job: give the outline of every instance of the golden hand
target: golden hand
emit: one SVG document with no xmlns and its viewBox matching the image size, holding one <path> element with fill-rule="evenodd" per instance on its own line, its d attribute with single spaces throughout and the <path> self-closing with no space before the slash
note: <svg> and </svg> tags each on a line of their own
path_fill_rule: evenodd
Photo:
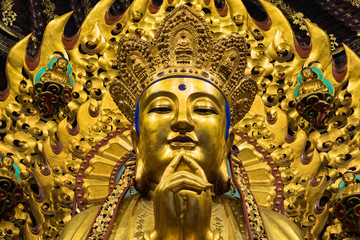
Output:
<svg viewBox="0 0 360 240">
<path fill-rule="evenodd" d="M 205 173 L 198 163 L 189 157 L 182 151 L 173 159 L 165 170 L 162 178 L 154 193 L 154 201 L 155 227 L 153 231 L 145 234 L 145 239 L 158 240 L 176 239 L 199 240 L 209 240 L 218 239 L 218 234 L 214 233 L 210 230 L 210 223 L 212 203 L 211 193 L 213 188 L 212 184 L 208 183 Z M 192 172 L 178 169 L 181 164 L 185 164 Z"/>
</svg>

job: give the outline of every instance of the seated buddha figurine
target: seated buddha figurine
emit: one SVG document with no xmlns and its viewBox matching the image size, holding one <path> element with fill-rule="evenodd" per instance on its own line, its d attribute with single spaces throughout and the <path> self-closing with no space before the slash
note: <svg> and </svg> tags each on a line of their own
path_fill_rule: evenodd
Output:
<svg viewBox="0 0 360 240">
<path fill-rule="evenodd" d="M 230 125 L 239 121 L 250 108 L 257 91 L 256 82 L 243 76 L 246 63 L 245 39 L 238 34 L 233 34 L 214 42 L 210 29 L 202 17 L 185 5 L 175 9 L 166 16 L 152 42 L 145 41 L 135 37 L 125 37 L 119 42 L 118 59 L 119 78 L 112 83 L 109 90 L 115 102 L 126 117 L 135 124 L 132 133 L 133 147 L 136 154 L 134 177 L 135 188 L 139 193 L 124 197 L 124 189 L 115 187 L 101 206 L 89 208 L 74 217 L 61 234 L 60 239 L 112 239 L 131 240 L 135 239 L 158 240 L 207 240 L 224 239 L 228 240 L 259 239 L 283 240 L 288 239 L 303 239 L 301 231 L 289 220 L 284 216 L 268 209 L 259 207 L 244 181 L 237 174 L 231 182 L 228 161 L 233 144 L 234 134 Z M 233 181 L 240 193 L 240 198 L 225 194 L 230 188 Z"/>
</svg>

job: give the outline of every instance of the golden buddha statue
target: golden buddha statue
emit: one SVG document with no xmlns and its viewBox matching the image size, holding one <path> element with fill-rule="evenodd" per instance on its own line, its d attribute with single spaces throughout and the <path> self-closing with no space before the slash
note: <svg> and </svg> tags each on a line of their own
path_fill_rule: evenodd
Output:
<svg viewBox="0 0 360 240">
<path fill-rule="evenodd" d="M 13 47 L 8 56 L 6 70 L 9 89 L 1 94 L 0 113 L 0 196 L 0 239 L 215 239 L 351 239 L 359 236 L 360 131 L 359 69 L 360 58 L 345 45 L 347 67 L 340 70 L 332 60 L 331 43 L 328 35 L 316 25 L 304 19 L 312 44 L 306 47 L 299 43 L 284 13 L 268 1 L 259 0 L 259 6 L 265 10 L 267 17 L 262 23 L 253 17 L 241 0 L 225 0 L 222 7 L 209 0 L 169 0 L 155 6 L 154 1 L 136 0 L 119 16 L 113 10 L 114 0 L 101 0 L 90 12 L 75 35 L 68 37 L 65 30 L 70 24 L 71 13 L 56 18 L 47 25 L 36 58 L 29 56 L 26 50 L 31 42 L 31 36 L 26 37 Z"/>
<path fill-rule="evenodd" d="M 237 159 L 233 159 L 230 154 L 234 139 L 234 134 L 229 122 L 237 123 L 250 108 L 257 91 L 256 83 L 250 78 L 243 78 L 246 61 L 245 39 L 239 34 L 233 34 L 214 43 L 210 30 L 203 18 L 186 6 L 180 6 L 172 11 L 166 16 L 152 42 L 148 42 L 136 37 L 121 39 L 118 49 L 118 60 L 119 78 L 111 84 L 110 93 L 120 109 L 135 126 L 131 132 L 134 150 L 136 154 L 135 167 L 133 177 L 136 190 L 140 193 L 125 197 L 123 188 L 116 186 L 100 207 L 92 207 L 75 216 L 60 235 L 60 239 L 136 239 L 157 240 L 184 239 L 188 240 L 233 239 L 304 239 L 301 231 L 286 217 L 269 209 L 259 207 L 247 186 L 239 174 L 234 174 L 234 167 L 227 161 L 235 161 L 239 169 L 242 163 Z M 225 194 L 232 186 L 242 193 L 240 198 Z"/>
</svg>

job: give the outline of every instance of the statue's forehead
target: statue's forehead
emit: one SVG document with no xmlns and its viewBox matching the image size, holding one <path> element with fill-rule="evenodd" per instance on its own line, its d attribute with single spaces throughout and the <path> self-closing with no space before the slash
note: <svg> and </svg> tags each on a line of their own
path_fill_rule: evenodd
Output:
<svg viewBox="0 0 360 240">
<path fill-rule="evenodd" d="M 177 98 L 182 98 L 192 96 L 208 96 L 217 100 L 221 104 L 225 104 L 225 100 L 223 95 L 220 90 L 210 83 L 204 80 L 196 78 L 188 77 L 173 77 L 161 80 L 153 84 L 146 89 L 142 95 L 140 99 L 140 103 L 144 103 L 148 98 L 152 98 L 154 96 L 171 96 Z"/>
</svg>

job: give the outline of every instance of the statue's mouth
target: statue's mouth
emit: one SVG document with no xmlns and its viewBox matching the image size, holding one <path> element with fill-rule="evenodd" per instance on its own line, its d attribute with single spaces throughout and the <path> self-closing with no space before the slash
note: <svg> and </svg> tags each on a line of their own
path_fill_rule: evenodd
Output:
<svg viewBox="0 0 360 240">
<path fill-rule="evenodd" d="M 189 136 L 185 135 L 179 135 L 169 140 L 168 141 L 171 146 L 175 148 L 194 148 L 197 144 L 197 142 L 199 141 L 195 140 Z"/>
</svg>

